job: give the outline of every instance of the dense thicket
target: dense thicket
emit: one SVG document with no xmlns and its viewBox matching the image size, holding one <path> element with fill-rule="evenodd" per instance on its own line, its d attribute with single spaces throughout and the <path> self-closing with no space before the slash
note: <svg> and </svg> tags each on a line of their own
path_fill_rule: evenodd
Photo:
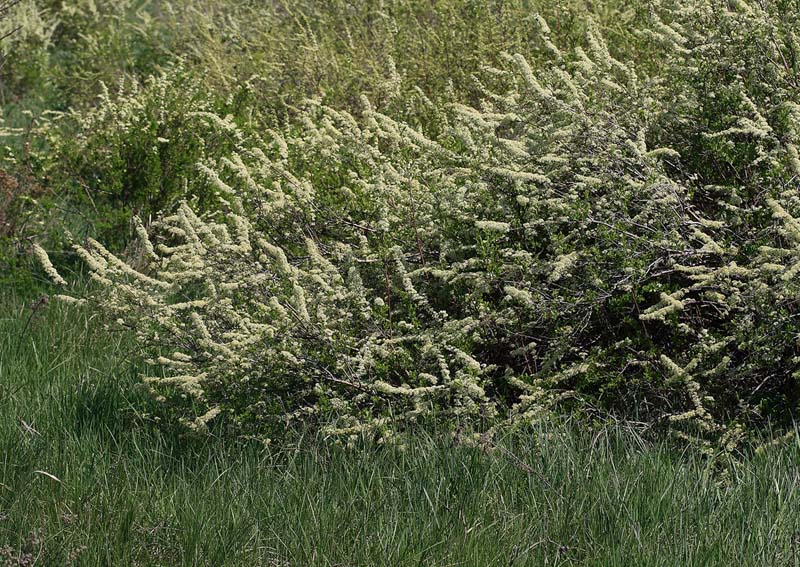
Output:
<svg viewBox="0 0 800 567">
<path fill-rule="evenodd" d="M 1 33 L 19 29 L 0 45 L 8 60 L 0 70 L 0 91 L 7 134 L 2 158 L 19 183 L 3 207 L 14 211 L 14 220 L 1 219 L 0 237 L 59 239 L 65 225 L 75 233 L 99 235 L 118 249 L 132 235 L 126 221 L 133 213 L 146 217 L 178 202 L 191 178 L 191 165 L 198 157 L 198 146 L 217 142 L 194 132 L 195 123 L 186 119 L 187 112 L 209 110 L 232 119 L 248 133 L 286 125 L 306 98 L 315 96 L 338 109 L 357 110 L 360 96 L 366 94 L 377 107 L 395 116 L 414 117 L 407 100 L 420 88 L 434 101 L 476 102 L 479 92 L 471 76 L 485 64 L 497 64 L 503 51 L 523 54 L 535 65 L 548 53 L 535 43 L 537 14 L 527 0 L 506 0 L 497 3 L 451 0 L 434 3 L 416 0 L 246 2 L 191 0 L 160 0 L 155 2 L 92 0 L 71 1 L 23 0 L 0 26 Z M 546 1 L 536 7 L 552 25 L 554 37 L 569 44 L 583 40 L 589 8 L 583 1 L 565 3 Z M 630 31 L 643 14 L 612 3 L 591 10 L 600 23 L 612 25 L 616 46 L 625 53 L 644 52 Z M 18 256 L 0 252 L 2 265 L 17 263 Z"/>
<path fill-rule="evenodd" d="M 27 157 L 30 171 L 80 181 L 65 196 L 70 203 L 91 202 L 99 218 L 117 228 L 138 212 L 131 226 L 138 237 L 122 256 L 109 252 L 113 239 L 72 238 L 95 283 L 84 298 L 111 319 L 133 329 L 155 370 L 145 381 L 187 422 L 199 428 L 219 417 L 248 434 L 294 420 L 318 421 L 341 433 L 431 418 L 514 424 L 575 403 L 649 421 L 667 421 L 686 434 L 731 446 L 749 425 L 792 418 L 798 403 L 797 273 L 800 269 L 798 175 L 800 7 L 794 2 L 735 2 L 675 0 L 629 10 L 613 3 L 594 15 L 577 5 L 561 12 L 544 3 L 537 14 L 520 3 L 444 3 L 430 10 L 415 2 L 363 3 L 350 25 L 322 26 L 355 10 L 332 2 L 314 20 L 304 7 L 276 5 L 270 23 L 292 18 L 304 32 L 314 63 L 286 55 L 284 70 L 264 80 L 275 61 L 260 60 L 253 51 L 262 37 L 246 26 L 249 5 L 209 12 L 240 23 L 230 41 L 248 55 L 236 57 L 228 44 L 198 58 L 189 36 L 170 35 L 167 70 L 102 92 L 98 102 L 31 129 L 40 146 Z M 175 6 L 150 26 L 166 25 L 194 6 Z M 36 250 L 53 279 L 62 280 L 40 247 Z"/>
</svg>

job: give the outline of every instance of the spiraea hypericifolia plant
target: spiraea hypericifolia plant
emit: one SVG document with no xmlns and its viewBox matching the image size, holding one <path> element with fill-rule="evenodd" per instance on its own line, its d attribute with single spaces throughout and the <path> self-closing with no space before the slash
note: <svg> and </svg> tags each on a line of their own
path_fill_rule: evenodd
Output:
<svg viewBox="0 0 800 567">
<path fill-rule="evenodd" d="M 613 410 L 668 422 L 733 448 L 742 431 L 725 423 L 787 411 L 796 367 L 791 292 L 794 257 L 792 191 L 752 195 L 753 180 L 742 176 L 744 188 L 725 185 L 725 166 L 703 169 L 685 149 L 698 147 L 737 168 L 786 185 L 792 182 L 793 115 L 770 106 L 792 109 L 791 101 L 750 92 L 748 79 L 727 92 L 738 113 L 717 123 L 698 116 L 711 94 L 693 81 L 704 73 L 722 73 L 727 38 L 701 36 L 709 13 L 695 5 L 655 9 L 647 38 L 662 50 L 671 83 L 615 58 L 596 26 L 590 23 L 585 44 L 567 52 L 553 43 L 547 23 L 538 19 L 539 39 L 552 64 L 534 69 L 522 55 L 506 54 L 475 78 L 481 103 L 436 106 L 420 91 L 418 101 L 431 126 L 427 130 L 382 113 L 365 97 L 356 115 L 310 100 L 290 127 L 242 142 L 227 157 L 200 162 L 197 172 L 219 196 L 220 212 L 200 213 L 185 203 L 146 228 L 139 223 L 140 255 L 129 264 L 93 240 L 77 247 L 99 287 L 85 298 L 132 329 L 162 372 L 144 379 L 196 428 L 223 414 L 244 430 L 257 430 L 269 423 L 320 419 L 341 433 L 436 417 L 526 422 L 575 397 Z M 725 23 L 737 30 L 765 17 L 744 5 L 725 12 Z M 206 112 L 208 126 L 234 132 L 236 124 Z M 792 70 L 772 69 L 778 78 L 790 82 Z M 776 324 L 773 339 L 763 339 L 763 330 Z"/>
</svg>

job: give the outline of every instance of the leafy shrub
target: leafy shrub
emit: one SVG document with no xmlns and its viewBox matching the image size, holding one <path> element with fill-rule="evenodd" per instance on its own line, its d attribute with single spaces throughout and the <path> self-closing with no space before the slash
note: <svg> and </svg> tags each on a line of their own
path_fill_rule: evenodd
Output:
<svg viewBox="0 0 800 567">
<path fill-rule="evenodd" d="M 246 84 L 226 100 L 221 100 L 205 88 L 200 80 L 179 66 L 140 82 L 133 80 L 122 81 L 114 93 L 105 87 L 97 105 L 84 110 L 72 110 L 44 129 L 48 138 L 47 160 L 43 169 L 52 182 L 62 187 L 61 195 L 68 196 L 70 203 L 92 213 L 87 217 L 94 226 L 90 233 L 123 245 L 130 237 L 128 227 L 133 214 L 146 218 L 160 210 L 172 208 L 178 200 L 193 196 L 200 207 L 206 206 L 209 197 L 191 180 L 196 177 L 196 164 L 207 156 L 224 155 L 239 141 L 240 131 L 213 131 L 206 126 L 202 115 L 227 116 L 230 112 L 242 116 L 250 90 Z"/>
<path fill-rule="evenodd" d="M 211 140 L 187 126 L 185 114 L 195 111 L 232 114 L 245 135 L 261 132 L 264 126 L 278 127 L 295 118 L 296 106 L 309 96 L 341 109 L 356 110 L 361 92 L 397 117 L 426 121 L 417 108 L 407 108 L 407 102 L 420 89 L 435 100 L 477 100 L 479 93 L 471 77 L 484 63 L 496 64 L 502 49 L 525 52 L 534 65 L 549 53 L 547 47 L 534 41 L 540 25 L 525 2 L 511 1 L 492 6 L 467 0 L 436 2 L 317 2 L 267 3 L 170 0 L 162 3 L 97 0 L 78 1 L 24 0 L 3 25 L 23 28 L 4 48 L 13 55 L 2 70 L 5 119 L 19 134 L 5 138 L 10 145 L 3 149 L 4 167 L 13 174 L 30 176 L 45 189 L 38 216 L 44 227 L 52 227 L 50 248 L 55 248 L 65 227 L 78 234 L 93 234 L 107 243 L 125 244 L 131 234 L 128 221 L 133 212 L 145 217 L 194 194 L 192 165 L 202 157 L 201 145 Z M 555 3 L 544 2 L 541 9 L 555 21 L 554 39 L 570 42 L 582 34 L 587 7 L 583 2 Z M 630 22 L 640 16 L 634 11 L 619 12 L 613 3 L 602 6 L 601 20 Z M 617 32 L 619 45 L 630 41 Z M 54 112 L 67 114 L 54 122 Z M 173 142 L 166 147 L 158 138 Z M 162 135 L 177 129 L 181 134 Z"/>
<path fill-rule="evenodd" d="M 228 156 L 205 154 L 200 165 L 209 192 L 217 193 L 222 209 L 215 211 L 184 203 L 146 228 L 138 221 L 139 252 L 127 264 L 94 239 L 75 246 L 99 287 L 87 299 L 137 334 L 141 346 L 164 371 L 145 379 L 184 420 L 200 428 L 220 413 L 243 432 L 256 432 L 285 421 L 339 418 L 332 430 L 345 433 L 431 417 L 528 420 L 575 397 L 620 413 L 650 420 L 668 419 L 687 433 L 731 447 L 742 434 L 742 425 L 791 416 L 797 405 L 796 275 L 800 237 L 797 185 L 796 17 L 777 18 L 784 3 L 717 8 L 712 2 L 657 3 L 636 34 L 663 67 L 619 61 L 590 19 L 584 42 L 568 50 L 558 47 L 545 20 L 536 19 L 536 49 L 551 61 L 538 70 L 522 55 L 497 54 L 498 66 L 487 65 L 472 83 L 479 100 L 473 104 L 432 102 L 422 91 L 406 97 L 402 120 L 378 111 L 365 96 L 357 113 L 333 109 L 318 98 L 308 102 L 281 134 L 236 135 Z M 215 132 L 241 132 L 233 121 L 203 114 Z"/>
<path fill-rule="evenodd" d="M 52 45 L 57 22 L 48 10 L 40 10 L 32 0 L 24 0 L 18 3 L 3 3 L 3 12 L 0 21 L 0 37 L 3 37 L 0 47 L 3 63 L 0 73 L 3 79 L 2 90 L 5 99 L 11 94 L 37 86 L 45 80 L 46 69 L 50 63 L 48 51 Z"/>
</svg>

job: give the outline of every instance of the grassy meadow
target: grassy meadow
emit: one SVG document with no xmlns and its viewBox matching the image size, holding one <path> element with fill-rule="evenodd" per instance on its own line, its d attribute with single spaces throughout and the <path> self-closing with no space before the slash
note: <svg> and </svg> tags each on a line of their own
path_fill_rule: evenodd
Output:
<svg viewBox="0 0 800 567">
<path fill-rule="evenodd" d="M 491 567 L 800 566 L 800 323 L 800 5 L 797 0 L 111 0 L 0 0 L 0 475 L 0 567 L 66 566 Z"/>
<path fill-rule="evenodd" d="M 32 298 L 5 296 L 0 327 L 0 376 L 4 410 L 0 419 L 0 507 L 0 553 L 5 565 L 309 565 L 332 566 L 406 565 L 593 565 L 800 565 L 800 494 L 797 489 L 800 448 L 795 442 L 743 459 L 723 482 L 705 461 L 665 441 L 647 441 L 630 427 L 606 426 L 589 430 L 575 423 L 542 426 L 505 438 L 491 451 L 452 443 L 447 436 L 422 432 L 403 447 L 364 445 L 347 449 L 308 433 L 281 447 L 231 440 L 221 436 L 187 437 L 184 431 L 159 427 L 155 414 L 143 415 L 135 385 L 137 365 L 126 356 L 127 338 L 107 334 L 88 313 L 56 305 L 31 311 Z"/>
</svg>

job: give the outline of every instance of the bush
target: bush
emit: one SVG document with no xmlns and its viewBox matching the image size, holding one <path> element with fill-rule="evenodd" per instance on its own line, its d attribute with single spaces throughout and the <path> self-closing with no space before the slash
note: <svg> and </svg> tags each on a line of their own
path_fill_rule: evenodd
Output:
<svg viewBox="0 0 800 567">
<path fill-rule="evenodd" d="M 525 2 L 510 1 L 490 6 L 468 0 L 436 2 L 312 2 L 277 3 L 170 1 L 164 3 L 26 0 L 14 9 L 4 29 L 23 28 L 4 48 L 15 55 L 1 71 L 4 116 L 16 135 L 5 137 L 10 146 L 3 148 L 4 167 L 13 175 L 29 177 L 43 188 L 36 224 L 44 228 L 21 236 L 25 238 L 49 236 L 48 248 L 58 248 L 65 227 L 77 234 L 90 234 L 119 249 L 130 239 L 130 214 L 146 217 L 195 194 L 193 164 L 203 158 L 203 145 L 216 143 L 203 132 L 196 132 L 186 113 L 209 111 L 223 117 L 230 113 L 246 136 L 296 119 L 297 105 L 310 96 L 341 109 L 357 109 L 361 92 L 393 116 L 423 121 L 428 118 L 406 104 L 420 89 L 436 101 L 477 101 L 480 91 L 471 79 L 483 63 L 496 64 L 502 49 L 524 52 L 535 67 L 549 52 L 546 45 L 534 42 L 540 25 Z M 587 8 L 582 1 L 554 4 L 548 1 L 541 8 L 555 21 L 554 39 L 570 42 L 582 34 Z M 642 15 L 635 11 L 622 12 L 609 2 L 598 16 L 602 21 L 633 22 Z M 631 50 L 631 34 L 615 32 L 618 45 Z"/>
<path fill-rule="evenodd" d="M 224 155 L 234 147 L 239 131 L 211 131 L 202 117 L 207 114 L 225 116 L 242 121 L 251 88 L 246 84 L 225 100 L 209 92 L 198 78 L 181 67 L 175 67 L 141 82 L 131 80 L 122 81 L 114 93 L 105 87 L 97 105 L 84 110 L 73 110 L 43 128 L 48 140 L 48 153 L 43 170 L 52 183 L 61 186 L 60 195 L 72 205 L 88 211 L 89 233 L 120 246 L 130 239 L 130 218 L 135 215 L 145 218 L 173 207 L 181 199 L 192 197 L 200 208 L 208 206 L 209 196 L 192 181 L 196 176 L 196 164 L 208 156 Z"/>
<path fill-rule="evenodd" d="M 200 166 L 209 191 L 218 193 L 222 210 L 201 210 L 185 202 L 146 229 L 139 221 L 139 251 L 128 264 L 94 240 L 75 248 L 91 268 L 98 291 L 87 298 L 123 325 L 134 328 L 142 348 L 163 371 L 145 379 L 184 420 L 199 428 L 220 414 L 243 433 L 259 432 L 293 419 L 335 421 L 330 430 L 346 433 L 428 418 L 526 421 L 574 398 L 639 420 L 669 420 L 685 434 L 730 447 L 742 436 L 742 426 L 791 417 L 798 403 L 795 275 L 798 268 L 797 125 L 796 17 L 778 18 L 782 3 L 719 9 L 710 3 L 678 2 L 656 6 L 638 32 L 644 49 L 663 63 L 660 69 L 617 60 L 590 19 L 585 42 L 567 51 L 557 47 L 544 20 L 537 20 L 537 47 L 551 62 L 537 71 L 523 55 L 501 55 L 474 80 L 478 104 L 436 103 L 420 92 L 405 99 L 404 120 L 379 112 L 365 97 L 358 112 L 335 110 L 318 99 L 309 101 L 280 135 L 234 136 L 235 148 L 225 157 L 206 156 Z M 232 121 L 204 114 L 216 132 L 240 132 Z"/>
</svg>

